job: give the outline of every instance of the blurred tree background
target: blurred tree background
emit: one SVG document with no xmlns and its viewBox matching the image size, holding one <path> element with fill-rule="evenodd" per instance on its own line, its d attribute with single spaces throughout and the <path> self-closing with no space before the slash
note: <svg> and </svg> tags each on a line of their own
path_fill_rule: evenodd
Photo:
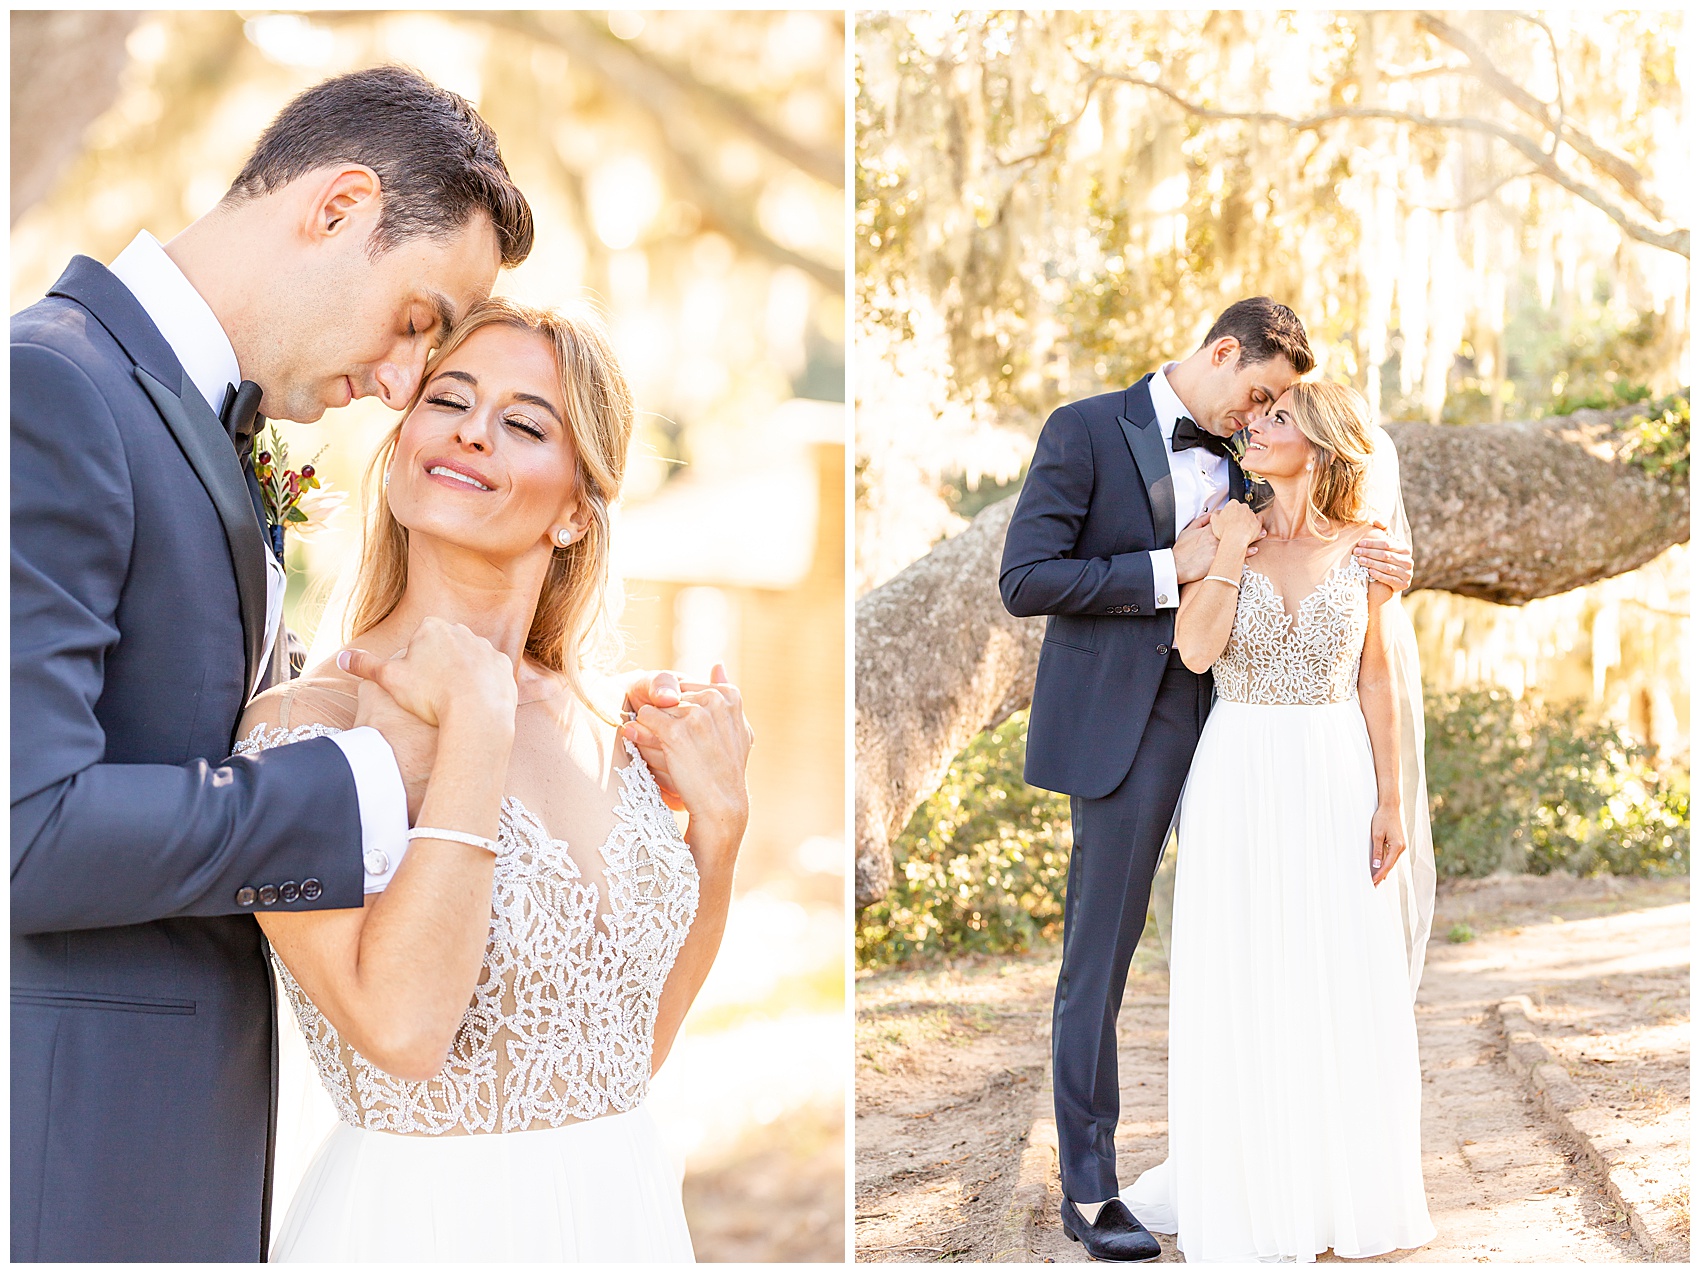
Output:
<svg viewBox="0 0 1700 1273">
<path fill-rule="evenodd" d="M 589 300 L 605 313 L 641 410 L 615 551 L 625 590 L 626 666 L 673 667 L 701 679 L 718 659 L 742 685 L 760 746 L 752 757 L 753 817 L 722 955 L 650 1099 L 688 1165 L 686 1196 L 699 1259 L 840 1260 L 843 1252 L 844 862 L 843 786 L 845 26 L 842 12 L 372 11 L 17 12 L 11 17 L 12 309 L 39 299 L 75 252 L 109 262 L 141 228 L 165 240 L 217 203 L 263 127 L 292 95 L 330 75 L 389 61 L 410 65 L 472 101 L 500 137 L 505 160 L 538 217 L 537 250 L 496 289 L 532 305 Z M 340 596 L 358 547 L 358 519 L 346 508 L 318 536 L 292 539 L 288 621 L 322 652 L 339 638 Z M 329 445 L 318 465 L 329 489 L 358 493 L 366 459 L 394 415 L 370 400 L 283 431 L 299 456 Z M 278 1179 L 301 1169 L 317 1135 L 306 1110 L 291 1140 L 287 1104 Z"/>
<path fill-rule="evenodd" d="M 1610 449 L 1685 491 L 1688 459 L 1688 163 L 1676 66 L 1685 17 L 1677 12 L 1316 12 L 918 13 L 860 18 L 856 51 L 857 594 L 868 595 L 1018 489 L 1040 424 L 1056 404 L 1123 385 L 1196 346 L 1217 311 L 1243 295 L 1270 293 L 1299 311 L 1326 376 L 1355 385 L 1382 420 L 1470 426 L 1557 416 L 1615 422 Z M 1641 568 L 1516 607 L 1428 589 L 1410 597 L 1429 694 L 1429 763 L 1441 873 L 1478 875 L 1498 869 L 1687 873 L 1687 520 Z M 1067 803 L 1022 788 L 1019 712 L 952 760 L 892 844 L 895 884 L 859 918 L 860 960 L 874 965 L 958 949 L 1009 949 L 1058 934 L 1068 835 Z M 1017 697 L 963 693 L 988 720 L 1003 720 Z M 858 901 L 880 890 L 864 886 L 859 802 Z"/>
</svg>

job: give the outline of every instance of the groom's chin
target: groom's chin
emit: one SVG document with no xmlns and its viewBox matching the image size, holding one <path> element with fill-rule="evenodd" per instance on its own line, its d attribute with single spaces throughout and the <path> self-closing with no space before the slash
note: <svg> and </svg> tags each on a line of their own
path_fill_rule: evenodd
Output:
<svg viewBox="0 0 1700 1273">
<path fill-rule="evenodd" d="M 268 419 L 275 419 L 293 423 L 314 423 L 321 419 L 329 408 L 325 403 L 287 403 L 280 407 L 275 413 L 266 409 L 266 404 L 262 401 L 261 412 Z"/>
</svg>

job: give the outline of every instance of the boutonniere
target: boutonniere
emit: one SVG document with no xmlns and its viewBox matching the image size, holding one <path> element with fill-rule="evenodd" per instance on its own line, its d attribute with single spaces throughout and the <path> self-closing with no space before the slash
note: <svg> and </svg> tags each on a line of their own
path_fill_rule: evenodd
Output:
<svg viewBox="0 0 1700 1273">
<path fill-rule="evenodd" d="M 314 466 L 323 453 L 323 447 L 314 455 L 313 460 L 297 469 L 289 468 L 288 444 L 269 422 L 254 438 L 254 471 L 261 491 L 270 545 L 280 564 L 284 559 L 284 532 L 286 527 L 298 533 L 307 534 L 322 528 L 346 499 L 345 493 L 324 491 Z"/>
<path fill-rule="evenodd" d="M 1244 467 L 1244 460 L 1249 444 L 1249 431 L 1242 429 L 1225 440 L 1234 462 L 1239 465 L 1246 483 L 1246 503 L 1255 510 L 1261 509 L 1268 493 L 1266 485 L 1260 477 Z"/>
</svg>

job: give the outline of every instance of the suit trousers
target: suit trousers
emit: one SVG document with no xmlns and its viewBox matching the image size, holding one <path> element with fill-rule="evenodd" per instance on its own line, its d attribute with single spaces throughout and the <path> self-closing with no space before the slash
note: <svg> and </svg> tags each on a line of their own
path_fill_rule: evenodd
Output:
<svg viewBox="0 0 1700 1273">
<path fill-rule="evenodd" d="M 1152 882 L 1211 702 L 1213 677 L 1189 671 L 1172 654 L 1129 771 L 1115 790 L 1103 798 L 1071 797 L 1073 840 L 1065 900 L 1063 957 L 1054 1000 L 1052 1044 L 1053 1082 L 1062 1187 L 1066 1198 L 1088 1204 L 1117 1196 L 1115 1133 L 1120 1112 L 1116 1024 L 1131 960 L 1144 927 Z"/>
</svg>

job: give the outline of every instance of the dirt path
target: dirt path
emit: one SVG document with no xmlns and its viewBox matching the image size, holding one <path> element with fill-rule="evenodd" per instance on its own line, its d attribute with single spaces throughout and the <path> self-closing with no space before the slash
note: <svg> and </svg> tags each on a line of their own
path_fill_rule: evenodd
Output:
<svg viewBox="0 0 1700 1273">
<path fill-rule="evenodd" d="M 1530 993 L 1547 1038 L 1594 1100 L 1619 1106 L 1649 1170 L 1672 1182 L 1658 1220 L 1687 1242 L 1688 881 L 1583 881 L 1519 878 L 1473 882 L 1445 891 L 1417 1010 L 1424 1080 L 1425 1176 L 1438 1239 L 1419 1251 L 1389 1255 L 1384 1261 L 1638 1262 L 1645 1257 L 1595 1179 L 1555 1133 L 1505 1066 L 1493 1007 L 1508 994 Z M 1036 1112 L 1045 1109 L 1049 1008 L 1057 958 L 1050 952 L 1019 958 L 967 961 L 946 969 L 865 977 L 858 984 L 856 1242 L 864 1261 L 989 1260 Z M 1119 1170 L 1125 1182 L 1162 1158 L 1166 1133 L 1166 976 L 1158 959 L 1148 954 L 1136 964 L 1120 1020 L 1123 1096 Z M 1060 1199 L 1053 1170 L 1034 1236 L 1039 1260 L 1082 1260 L 1055 1220 Z M 1470 941 L 1446 941 L 1455 924 L 1470 929 Z M 1164 1260 L 1179 1259 L 1166 1239 Z"/>
</svg>

